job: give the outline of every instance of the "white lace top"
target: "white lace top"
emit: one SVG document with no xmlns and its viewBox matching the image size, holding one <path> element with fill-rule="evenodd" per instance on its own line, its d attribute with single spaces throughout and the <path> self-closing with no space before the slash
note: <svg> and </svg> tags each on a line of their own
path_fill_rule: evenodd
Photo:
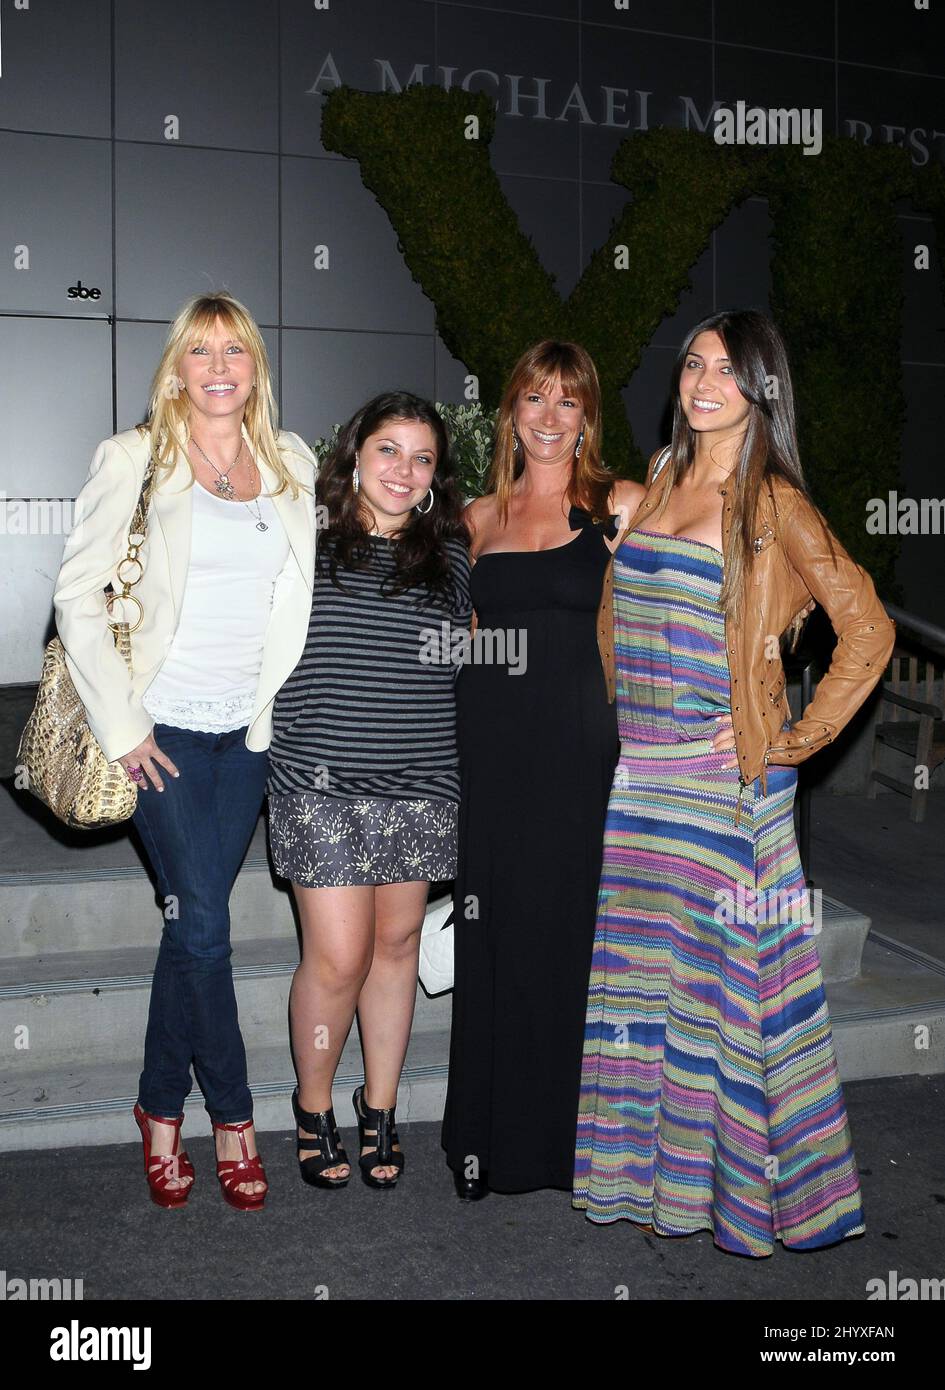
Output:
<svg viewBox="0 0 945 1390">
<path fill-rule="evenodd" d="M 252 715 L 275 582 L 289 554 L 288 539 L 271 499 L 261 496 L 248 506 L 219 497 L 194 483 L 191 553 L 179 623 L 166 660 L 143 696 L 143 705 L 156 723 L 220 734 L 247 725 Z M 256 529 L 256 508 L 267 530 Z"/>
</svg>

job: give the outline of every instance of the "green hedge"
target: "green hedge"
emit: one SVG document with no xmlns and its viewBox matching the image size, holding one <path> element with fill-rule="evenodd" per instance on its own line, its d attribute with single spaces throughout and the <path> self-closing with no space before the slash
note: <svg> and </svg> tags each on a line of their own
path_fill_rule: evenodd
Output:
<svg viewBox="0 0 945 1390">
<path fill-rule="evenodd" d="M 620 396 L 660 322 L 677 309 L 691 269 L 728 213 L 752 193 L 767 198 L 773 216 L 772 311 L 786 337 L 795 375 L 802 457 L 815 496 L 850 552 L 868 567 L 887 596 L 897 597 L 892 577 L 898 538 L 866 534 L 866 501 L 897 486 L 904 405 L 900 370 L 901 256 L 894 201 L 908 195 L 931 211 L 945 247 L 945 180 L 940 169 L 915 172 L 904 150 L 826 138 L 820 156 L 805 156 L 800 147 L 759 148 L 719 146 L 709 135 L 663 128 L 627 136 L 614 155 L 612 174 L 632 195 L 565 303 L 507 202 L 488 158 L 496 111 L 488 95 L 416 85 L 400 93 L 368 93 L 340 87 L 326 99 L 321 130 L 326 148 L 358 160 L 363 180 L 390 217 L 408 268 L 435 306 L 438 330 L 448 349 L 478 377 L 483 407 L 494 408 L 512 363 L 529 344 L 547 335 L 575 338 L 592 352 L 600 374 L 605 408 L 604 457 L 622 475 L 641 477 L 644 465 Z M 614 265 L 617 247 L 627 247 L 629 270 Z M 478 139 L 464 138 L 470 115 L 479 119 Z"/>
</svg>

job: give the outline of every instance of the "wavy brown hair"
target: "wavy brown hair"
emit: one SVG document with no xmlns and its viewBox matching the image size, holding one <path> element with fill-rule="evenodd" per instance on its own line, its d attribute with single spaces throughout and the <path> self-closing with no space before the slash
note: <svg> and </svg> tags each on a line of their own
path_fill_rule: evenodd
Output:
<svg viewBox="0 0 945 1390">
<path fill-rule="evenodd" d="M 373 519 L 363 495 L 353 490 L 353 475 L 356 455 L 366 440 L 391 420 L 417 421 L 429 425 L 436 441 L 436 465 L 431 484 L 434 501 L 428 512 L 419 514 L 414 507 L 397 533 L 397 542 L 393 549 L 396 567 L 395 576 L 384 591 L 392 595 L 418 587 L 431 595 L 447 595 L 450 589 L 450 558 L 444 542 L 453 537 L 468 545 L 469 535 L 463 518 L 464 506 L 444 422 L 432 403 L 404 390 L 378 394 L 359 408 L 339 433 L 338 440 L 319 471 L 316 483 L 316 503 L 326 508 L 327 524 L 316 549 L 316 563 L 340 589 L 339 571 L 364 568 L 371 554 L 369 535 Z"/>
<path fill-rule="evenodd" d="M 724 562 L 724 576 L 719 602 L 726 616 L 737 622 L 754 559 L 759 497 L 772 477 L 780 477 L 813 504 L 798 453 L 792 381 L 786 349 L 778 328 L 766 314 L 753 310 L 725 310 L 704 318 L 689 331 L 677 356 L 672 373 L 673 422 L 671 456 L 664 469 L 665 485 L 661 503 L 654 516 L 662 514 L 674 486 L 694 465 L 697 433 L 689 424 L 680 402 L 680 379 L 695 340 L 702 332 L 716 332 L 723 342 L 737 387 L 750 406 L 738 458 L 731 474 L 734 510 Z M 833 557 L 834 551 L 826 523 L 820 518 Z"/>
<path fill-rule="evenodd" d="M 579 458 L 574 460 L 567 492 L 569 502 L 588 511 L 597 520 L 609 516 L 608 498 L 615 480 L 614 475 L 603 465 L 601 457 L 602 429 L 601 393 L 596 367 L 588 352 L 577 343 L 548 339 L 535 344 L 526 350 L 513 367 L 497 412 L 493 458 L 486 491 L 495 494 L 500 524 L 506 524 L 514 483 L 524 470 L 523 450 L 514 448 L 514 412 L 521 393 L 534 389 L 544 389 L 559 376 L 563 393 L 579 401 L 585 412 L 584 437 Z"/>
</svg>

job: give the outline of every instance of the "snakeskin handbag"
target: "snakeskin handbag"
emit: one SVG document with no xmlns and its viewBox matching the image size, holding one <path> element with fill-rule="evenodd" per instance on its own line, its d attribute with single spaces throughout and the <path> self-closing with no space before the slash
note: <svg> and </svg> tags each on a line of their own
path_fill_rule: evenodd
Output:
<svg viewBox="0 0 945 1390">
<path fill-rule="evenodd" d="M 129 820 L 137 805 L 137 788 L 118 761 L 109 762 L 90 729 L 85 710 L 69 674 L 61 639 L 56 635 L 47 645 L 35 704 L 20 738 L 17 759 L 17 778 L 65 824 L 76 829 L 96 829 Z M 140 627 L 144 615 L 141 601 L 130 592 L 144 574 L 139 552 L 146 536 L 147 516 L 154 476 L 154 458 L 148 462 L 137 505 L 130 523 L 127 552 L 116 570 L 122 591 L 106 591 L 107 620 L 117 648 L 131 673 L 132 667 L 131 634 Z M 135 622 L 111 621 L 112 606 L 119 601 L 134 604 L 138 612 Z"/>
</svg>

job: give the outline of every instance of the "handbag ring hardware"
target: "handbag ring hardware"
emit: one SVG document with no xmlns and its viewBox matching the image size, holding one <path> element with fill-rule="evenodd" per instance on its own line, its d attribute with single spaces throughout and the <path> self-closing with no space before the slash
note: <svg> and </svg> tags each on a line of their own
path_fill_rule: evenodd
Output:
<svg viewBox="0 0 945 1390">
<path fill-rule="evenodd" d="M 143 606 L 140 600 L 132 594 L 128 593 L 117 594 L 111 593 L 106 595 L 105 604 L 106 610 L 109 616 L 109 627 L 113 630 L 123 625 L 119 622 L 114 622 L 111 618 L 112 605 L 117 601 L 134 603 L 138 611 L 137 619 L 133 625 L 128 628 L 129 634 L 134 633 L 141 625 L 143 621 Z"/>
<path fill-rule="evenodd" d="M 143 564 L 136 554 L 130 554 L 131 549 L 137 550 L 137 547 L 129 547 L 129 553 L 120 562 L 116 569 L 117 576 L 127 594 L 128 589 L 139 582 L 143 575 Z M 136 566 L 135 578 L 128 579 L 122 572 L 123 567 L 130 565 Z"/>
</svg>

